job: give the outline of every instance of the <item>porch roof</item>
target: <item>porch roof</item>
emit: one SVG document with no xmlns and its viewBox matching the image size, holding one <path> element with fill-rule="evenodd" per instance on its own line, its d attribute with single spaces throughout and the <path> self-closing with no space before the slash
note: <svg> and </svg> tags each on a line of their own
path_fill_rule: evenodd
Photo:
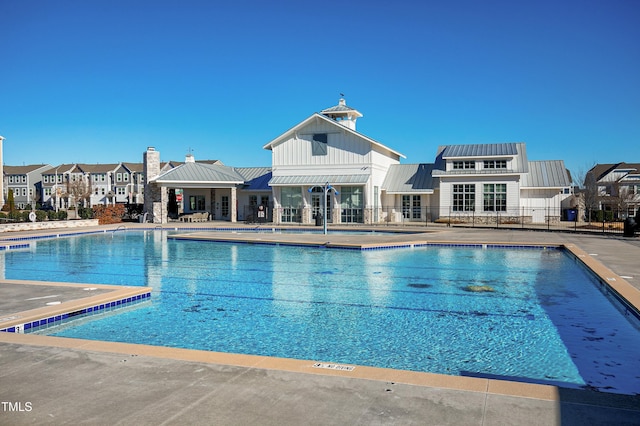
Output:
<svg viewBox="0 0 640 426">
<path fill-rule="evenodd" d="M 152 181 L 162 184 L 242 184 L 246 181 L 234 168 L 217 164 L 208 164 L 192 162 L 187 162 L 165 172 Z"/>
<path fill-rule="evenodd" d="M 327 183 L 334 185 L 361 184 L 365 184 L 368 180 L 370 176 L 369 174 L 352 174 L 348 175 L 303 175 L 281 176 L 273 176 L 269 182 L 269 186 L 292 186 L 315 185 L 323 185 Z"/>
</svg>

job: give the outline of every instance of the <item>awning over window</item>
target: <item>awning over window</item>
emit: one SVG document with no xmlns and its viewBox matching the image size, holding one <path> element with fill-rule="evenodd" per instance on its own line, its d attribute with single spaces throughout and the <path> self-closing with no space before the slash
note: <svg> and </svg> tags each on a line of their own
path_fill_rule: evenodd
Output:
<svg viewBox="0 0 640 426">
<path fill-rule="evenodd" d="M 354 174 L 352 175 L 319 175 L 278 176 L 273 176 L 269 183 L 270 186 L 295 186 L 318 185 L 323 185 L 327 183 L 334 185 L 365 184 L 368 180 L 370 176 L 369 174 Z"/>
</svg>

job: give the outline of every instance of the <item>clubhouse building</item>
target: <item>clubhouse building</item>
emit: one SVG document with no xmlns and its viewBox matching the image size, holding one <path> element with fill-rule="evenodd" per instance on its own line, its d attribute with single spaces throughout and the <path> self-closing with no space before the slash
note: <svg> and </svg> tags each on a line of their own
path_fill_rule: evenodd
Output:
<svg viewBox="0 0 640 426">
<path fill-rule="evenodd" d="M 528 161 L 525 143 L 509 143 L 438 146 L 432 162 L 401 163 L 405 156 L 393 148 L 357 131 L 356 121 L 364 115 L 341 99 L 337 105 L 313 114 L 262 146 L 273 154 L 271 167 L 230 167 L 217 162 L 199 162 L 191 155 L 187 155 L 185 162 L 171 168 L 162 167 L 159 151 L 150 146 L 143 155 L 144 208 L 148 221 L 155 223 L 196 218 L 234 222 L 271 222 L 277 224 L 312 224 L 326 212 L 327 222 L 337 224 L 369 224 L 442 221 L 450 220 L 481 223 L 510 220 L 532 223 L 556 222 L 562 220 L 564 210 L 572 207 L 571 180 L 562 160 Z"/>
</svg>

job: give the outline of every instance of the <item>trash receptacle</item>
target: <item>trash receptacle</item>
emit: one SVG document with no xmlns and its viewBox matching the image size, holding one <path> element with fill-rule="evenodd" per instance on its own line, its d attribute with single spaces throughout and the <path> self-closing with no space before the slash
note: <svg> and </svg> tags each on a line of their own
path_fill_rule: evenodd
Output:
<svg viewBox="0 0 640 426">
<path fill-rule="evenodd" d="M 626 237 L 633 237 L 636 229 L 639 226 L 633 218 L 628 218 L 624 220 L 623 236 Z"/>
<path fill-rule="evenodd" d="M 321 213 L 317 213 L 315 217 L 315 225 L 318 226 L 323 226 L 323 216 Z"/>
<path fill-rule="evenodd" d="M 577 210 L 575 209 L 567 209 L 566 211 L 566 215 L 567 221 L 574 222 L 576 221 L 577 215 Z"/>
</svg>

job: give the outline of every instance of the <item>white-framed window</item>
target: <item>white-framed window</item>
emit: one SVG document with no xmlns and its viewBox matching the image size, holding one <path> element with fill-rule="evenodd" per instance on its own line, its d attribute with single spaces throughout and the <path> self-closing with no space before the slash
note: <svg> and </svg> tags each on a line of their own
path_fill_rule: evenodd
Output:
<svg viewBox="0 0 640 426">
<path fill-rule="evenodd" d="M 475 169 L 475 161 L 468 161 L 464 160 L 466 161 L 454 161 L 453 164 L 453 168 L 454 170 L 471 169 Z"/>
<path fill-rule="evenodd" d="M 507 184 L 484 184 L 483 189 L 483 211 L 506 211 L 507 188 Z"/>
<path fill-rule="evenodd" d="M 453 184 L 453 211 L 475 211 L 475 184 Z"/>
<path fill-rule="evenodd" d="M 483 168 L 486 169 L 506 169 L 507 167 L 507 161 L 505 160 L 484 160 L 483 164 Z"/>
</svg>

